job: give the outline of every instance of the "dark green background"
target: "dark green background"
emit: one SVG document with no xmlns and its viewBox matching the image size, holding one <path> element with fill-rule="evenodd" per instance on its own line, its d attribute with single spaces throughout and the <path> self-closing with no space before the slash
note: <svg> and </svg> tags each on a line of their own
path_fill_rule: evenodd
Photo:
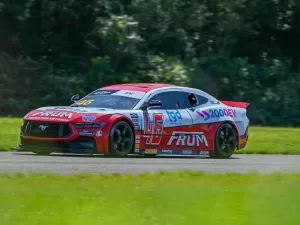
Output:
<svg viewBox="0 0 300 225">
<path fill-rule="evenodd" d="M 48 105 L 70 105 L 70 95 L 77 93 L 84 95 L 100 87 L 116 83 L 143 82 L 163 82 L 189 86 L 202 89 L 222 100 L 244 101 L 252 103 L 248 114 L 252 124 L 271 125 L 300 125 L 299 89 L 300 73 L 300 2 L 284 0 L 279 1 L 269 0 L 249 0 L 243 1 L 225 0 L 89 0 L 1 0 L 0 5 L 0 116 L 22 116 L 36 107 Z"/>
</svg>

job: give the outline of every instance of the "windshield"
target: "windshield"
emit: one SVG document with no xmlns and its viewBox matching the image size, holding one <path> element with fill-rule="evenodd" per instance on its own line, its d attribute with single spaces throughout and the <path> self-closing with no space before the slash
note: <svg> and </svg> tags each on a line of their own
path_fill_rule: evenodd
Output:
<svg viewBox="0 0 300 225">
<path fill-rule="evenodd" d="M 123 110 L 131 109 L 137 104 L 144 95 L 146 93 L 142 92 L 132 91 L 127 91 L 121 90 L 123 91 L 115 90 L 97 90 L 81 99 L 75 103 L 70 106 L 75 107 L 94 107 L 98 108 L 119 109 L 125 109 Z"/>
</svg>

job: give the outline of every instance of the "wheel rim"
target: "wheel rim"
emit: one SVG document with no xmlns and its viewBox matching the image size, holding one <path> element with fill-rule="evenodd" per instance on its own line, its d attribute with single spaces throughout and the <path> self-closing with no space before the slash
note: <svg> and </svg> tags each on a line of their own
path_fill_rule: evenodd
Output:
<svg viewBox="0 0 300 225">
<path fill-rule="evenodd" d="M 225 126 L 221 128 L 218 133 L 217 144 L 219 146 L 217 146 L 219 150 L 225 153 L 230 153 L 235 149 L 236 145 L 236 134 L 234 130 L 230 127 L 229 126 Z"/>
<path fill-rule="evenodd" d="M 130 126 L 126 124 L 121 124 L 115 127 L 114 128 L 112 132 L 112 144 L 114 147 L 114 149 L 120 153 L 127 153 L 131 151 L 133 140 L 133 134 Z"/>
</svg>

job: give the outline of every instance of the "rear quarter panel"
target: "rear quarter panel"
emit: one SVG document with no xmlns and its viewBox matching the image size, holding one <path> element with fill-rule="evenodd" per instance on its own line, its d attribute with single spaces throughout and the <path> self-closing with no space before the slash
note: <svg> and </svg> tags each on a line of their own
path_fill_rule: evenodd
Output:
<svg viewBox="0 0 300 225">
<path fill-rule="evenodd" d="M 246 109 L 234 107 L 230 107 L 225 105 L 221 103 L 215 104 L 209 104 L 197 108 L 193 111 L 191 110 L 189 111 L 193 120 L 193 126 L 197 125 L 206 130 L 210 130 L 210 134 L 208 136 L 211 144 L 215 136 L 216 132 L 221 124 L 227 122 L 231 124 L 235 127 L 238 134 L 238 149 L 242 148 L 245 143 L 247 139 L 248 133 L 249 120 L 246 114 Z"/>
</svg>

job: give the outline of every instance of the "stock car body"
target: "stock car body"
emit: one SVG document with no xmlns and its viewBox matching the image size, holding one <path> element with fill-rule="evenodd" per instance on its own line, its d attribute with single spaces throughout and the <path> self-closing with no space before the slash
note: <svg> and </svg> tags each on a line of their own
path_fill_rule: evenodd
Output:
<svg viewBox="0 0 300 225">
<path fill-rule="evenodd" d="M 72 96 L 73 105 L 67 106 L 55 106 L 39 108 L 28 113 L 24 118 L 24 122 L 21 127 L 20 140 L 21 144 L 13 149 L 20 151 L 24 150 L 33 152 L 37 154 L 49 154 L 53 152 L 89 154 L 111 154 L 115 156 L 124 156 L 129 154 L 152 155 L 208 155 L 215 158 L 229 158 L 237 150 L 244 148 L 247 142 L 249 121 L 246 114 L 249 103 L 242 102 L 220 101 L 205 92 L 198 89 L 159 83 L 121 84 L 104 87 L 96 90 L 80 99 L 78 95 Z"/>
</svg>

